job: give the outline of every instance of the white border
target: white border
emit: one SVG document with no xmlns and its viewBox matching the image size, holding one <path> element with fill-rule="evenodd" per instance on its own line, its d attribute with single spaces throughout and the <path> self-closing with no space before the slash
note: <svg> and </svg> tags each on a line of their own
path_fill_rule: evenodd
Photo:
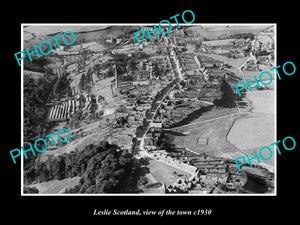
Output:
<svg viewBox="0 0 300 225">
<path fill-rule="evenodd" d="M 120 193 L 112 194 L 49 194 L 24 194 L 23 191 L 24 180 L 23 179 L 23 163 L 24 157 L 21 157 L 21 196 L 162 196 L 166 197 L 179 196 L 236 196 L 277 196 L 277 154 L 274 154 L 274 193 L 260 194 L 261 193 L 253 194 L 141 194 L 118 194 Z M 96 23 L 98 24 L 92 23 L 21 23 L 21 51 L 24 47 L 23 42 L 23 27 L 26 26 L 153 26 L 153 23 Z M 180 26 L 228 26 L 274 26 L 274 67 L 277 66 L 277 23 L 203 23 L 181 24 L 180 22 Z M 23 114 L 24 110 L 23 105 L 23 80 L 24 64 L 21 60 L 21 143 L 23 147 Z M 277 76 L 274 70 L 274 81 L 275 79 L 274 87 L 275 95 L 274 102 L 275 100 L 274 125 L 274 137 L 275 135 L 274 143 L 277 139 Z M 173 25 L 178 25 L 175 23 L 170 23 Z"/>
</svg>

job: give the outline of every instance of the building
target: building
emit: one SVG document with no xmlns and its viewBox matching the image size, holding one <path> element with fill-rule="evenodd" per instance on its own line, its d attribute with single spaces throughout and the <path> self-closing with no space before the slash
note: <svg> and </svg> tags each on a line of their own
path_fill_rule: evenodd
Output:
<svg viewBox="0 0 300 225">
<path fill-rule="evenodd" d="M 56 104 L 50 106 L 48 116 L 48 120 L 51 121 L 64 121 L 68 119 L 72 114 L 74 114 L 79 105 L 79 102 L 74 100 L 68 100 L 68 101 Z"/>
</svg>

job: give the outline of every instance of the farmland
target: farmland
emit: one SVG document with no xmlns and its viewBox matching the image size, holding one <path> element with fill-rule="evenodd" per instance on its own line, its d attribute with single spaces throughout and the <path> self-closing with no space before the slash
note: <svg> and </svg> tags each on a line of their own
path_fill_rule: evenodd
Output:
<svg viewBox="0 0 300 225">
<path fill-rule="evenodd" d="M 221 37 L 225 37 L 233 34 L 246 33 L 257 33 L 260 31 L 269 27 L 268 25 L 255 26 L 251 26 L 231 25 L 227 26 L 221 25 L 204 25 L 200 26 L 194 26 L 190 28 L 186 29 L 189 31 L 194 34 L 198 34 L 209 39 L 216 39 Z"/>
</svg>

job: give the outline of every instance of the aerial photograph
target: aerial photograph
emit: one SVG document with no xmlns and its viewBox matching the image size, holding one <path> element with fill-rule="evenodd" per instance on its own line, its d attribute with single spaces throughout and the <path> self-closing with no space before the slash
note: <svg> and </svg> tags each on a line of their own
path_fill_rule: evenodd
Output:
<svg viewBox="0 0 300 225">
<path fill-rule="evenodd" d="M 241 157 L 255 157 L 254 152 L 265 146 L 275 149 L 270 144 L 275 142 L 276 100 L 276 82 L 266 85 L 259 81 L 259 88 L 255 82 L 255 76 L 276 66 L 276 24 L 227 24 L 182 24 L 179 29 L 175 23 L 169 33 L 160 32 L 159 36 L 153 30 L 153 24 L 22 24 L 22 52 L 27 48 L 30 53 L 44 41 L 51 42 L 52 48 L 46 44 L 42 44 L 42 50 L 50 54 L 31 54 L 31 59 L 26 56 L 22 62 L 22 109 L 23 145 L 26 150 L 37 138 L 44 138 L 47 142 L 48 149 L 43 152 L 27 152 L 27 158 L 22 159 L 22 173 L 21 191 L 23 195 L 61 195 L 65 196 L 84 195 L 273 195 L 276 191 L 276 158 L 260 161 L 254 160 L 244 163 L 240 172 L 234 159 Z M 60 142 L 56 136 L 45 137 L 64 128 L 70 131 L 71 137 L 68 142 Z M 77 37 L 73 44 L 67 44 L 60 38 L 66 31 L 70 31 Z M 252 92 L 248 86 L 238 94 L 234 84 L 247 81 L 252 83 Z M 135 33 L 144 30 L 145 36 L 137 41 Z M 73 42 L 73 36 L 66 33 L 64 37 L 67 43 Z M 150 39 L 145 28 L 153 31 Z M 39 149 L 44 149 L 43 142 L 38 142 Z M 267 76 L 263 76 L 266 82 L 271 79 Z M 277 76 L 271 71 L 274 81 Z M 56 39 L 52 38 L 61 35 Z"/>
</svg>

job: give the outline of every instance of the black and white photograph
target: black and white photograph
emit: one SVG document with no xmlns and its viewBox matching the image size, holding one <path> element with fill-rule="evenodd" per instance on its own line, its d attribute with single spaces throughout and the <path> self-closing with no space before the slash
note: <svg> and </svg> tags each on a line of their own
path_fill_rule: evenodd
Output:
<svg viewBox="0 0 300 225">
<path fill-rule="evenodd" d="M 51 195 L 117 194 L 148 195 L 182 194 L 205 195 L 269 195 L 276 194 L 276 173 L 274 157 L 267 151 L 263 151 L 258 159 L 246 160 L 255 157 L 254 151 L 275 142 L 275 123 L 276 119 L 275 88 L 276 76 L 273 71 L 256 81 L 257 74 L 268 71 L 276 65 L 276 24 L 180 24 L 178 29 L 177 23 L 168 25 L 142 24 L 59 24 L 22 24 L 23 46 L 27 54 L 22 61 L 23 71 L 23 149 L 30 149 L 29 143 L 44 151 L 26 152 L 27 158 L 22 158 L 23 172 L 22 194 Z M 235 83 L 248 81 L 248 87 L 241 90 L 235 87 Z M 69 130 L 69 142 L 59 141 L 59 135 L 68 140 L 66 132 L 60 132 L 61 128 Z M 241 165 L 234 160 L 239 157 L 245 161 Z M 46 141 L 34 142 L 41 137 Z M 36 46 L 40 54 L 34 52 Z"/>
</svg>

